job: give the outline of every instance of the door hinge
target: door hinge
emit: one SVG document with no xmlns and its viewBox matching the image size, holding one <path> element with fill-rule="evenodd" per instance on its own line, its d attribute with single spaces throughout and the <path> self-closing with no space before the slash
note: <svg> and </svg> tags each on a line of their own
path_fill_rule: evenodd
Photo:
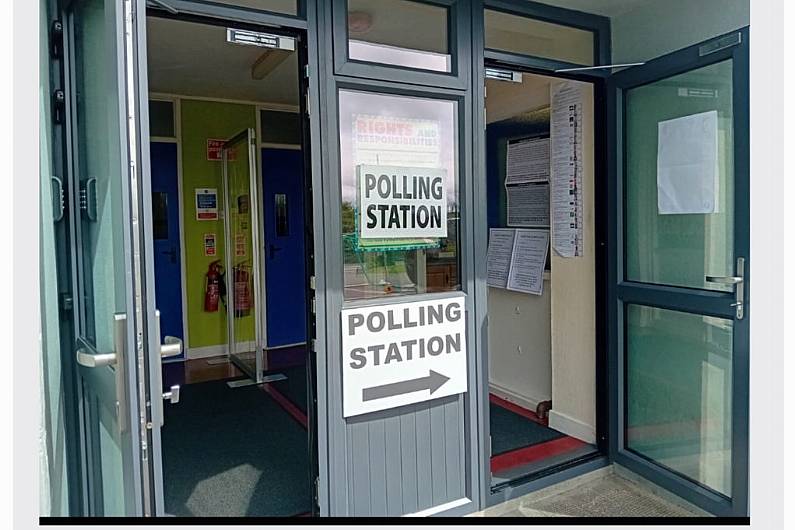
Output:
<svg viewBox="0 0 795 530">
<path fill-rule="evenodd" d="M 311 290 L 316 290 L 315 276 L 313 275 L 311 275 L 309 279 L 309 286 Z"/>
<path fill-rule="evenodd" d="M 59 20 L 54 20 L 51 25 L 50 32 L 50 38 L 49 42 L 50 46 L 50 54 L 52 58 L 59 59 L 63 57 L 63 23 Z"/>
<path fill-rule="evenodd" d="M 73 308 L 73 298 L 71 293 L 67 292 L 64 292 L 59 294 L 59 304 L 60 308 L 64 311 L 71 311 Z"/>
<path fill-rule="evenodd" d="M 62 220 L 64 216 L 65 206 L 63 184 L 62 180 L 54 174 L 51 178 L 53 215 L 53 222 L 56 223 Z"/>
<path fill-rule="evenodd" d="M 305 93 L 305 103 L 307 117 L 311 115 L 310 102 L 310 98 L 309 89 L 307 89 Z"/>
<path fill-rule="evenodd" d="M 306 64 L 304 67 L 304 75 L 306 79 L 310 78 L 310 69 L 309 64 Z"/>
</svg>

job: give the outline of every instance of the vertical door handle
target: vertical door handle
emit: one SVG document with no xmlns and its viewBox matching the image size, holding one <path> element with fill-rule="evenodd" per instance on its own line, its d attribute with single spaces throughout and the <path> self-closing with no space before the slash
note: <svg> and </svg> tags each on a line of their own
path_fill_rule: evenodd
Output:
<svg viewBox="0 0 795 530">
<path fill-rule="evenodd" d="M 159 354 L 154 362 L 157 362 L 156 388 L 152 395 L 152 401 L 158 401 L 157 409 L 158 420 L 161 427 L 164 423 L 164 413 L 162 401 L 166 400 L 172 404 L 178 403 L 180 399 L 180 385 L 172 385 L 168 392 L 163 392 L 163 388 L 162 359 L 180 355 L 183 350 L 183 342 L 180 338 L 172 336 L 166 336 L 164 342 L 159 344 L 158 352 Z M 160 310 L 155 310 L 156 322 L 156 335 L 158 342 L 160 339 Z"/>
<path fill-rule="evenodd" d="M 744 304 L 745 292 L 744 271 L 745 259 L 742 257 L 738 257 L 736 263 L 736 276 L 717 276 L 707 275 L 704 279 L 708 282 L 734 286 L 735 301 L 730 305 L 735 308 L 735 316 L 738 321 L 744 319 Z"/>
</svg>

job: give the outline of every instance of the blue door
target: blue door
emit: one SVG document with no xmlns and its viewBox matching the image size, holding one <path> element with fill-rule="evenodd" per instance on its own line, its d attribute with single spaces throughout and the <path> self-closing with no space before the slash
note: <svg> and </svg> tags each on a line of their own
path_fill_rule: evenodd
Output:
<svg viewBox="0 0 795 530">
<path fill-rule="evenodd" d="M 264 196 L 264 232 L 266 290 L 267 346 L 272 348 L 306 342 L 306 296 L 303 185 L 304 181 L 303 154 L 302 150 L 263 148 L 262 153 L 262 172 Z"/>
<path fill-rule="evenodd" d="M 152 142 L 150 146 L 154 261 L 155 271 L 155 291 L 157 306 L 160 311 L 161 341 L 167 335 L 174 336 L 184 340 L 183 323 L 181 261 L 179 204 L 177 175 L 178 171 L 177 143 Z"/>
</svg>

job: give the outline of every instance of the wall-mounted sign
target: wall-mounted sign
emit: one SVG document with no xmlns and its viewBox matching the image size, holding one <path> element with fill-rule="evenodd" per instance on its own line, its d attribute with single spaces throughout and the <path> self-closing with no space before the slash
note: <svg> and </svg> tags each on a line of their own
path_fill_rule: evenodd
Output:
<svg viewBox="0 0 795 530">
<path fill-rule="evenodd" d="M 195 197 L 196 219 L 201 221 L 208 220 L 218 220 L 218 207 L 217 200 L 218 196 L 216 188 L 195 188 Z"/>
<path fill-rule="evenodd" d="M 222 139 L 214 139 L 208 138 L 206 150 L 207 154 L 207 161 L 222 161 L 222 151 L 226 140 Z M 228 159 L 232 161 L 236 160 L 236 151 L 233 149 L 229 149 Z"/>
<path fill-rule="evenodd" d="M 246 239 L 245 234 L 235 234 L 235 257 L 241 257 L 246 256 Z"/>
<path fill-rule="evenodd" d="M 216 245 L 216 233 L 205 233 L 203 237 L 204 255 L 207 256 L 217 256 Z"/>
<path fill-rule="evenodd" d="M 348 417 L 467 392 L 466 333 L 465 298 L 462 294 L 449 297 L 425 301 L 346 309 L 341 312 L 342 323 L 343 415 Z"/>
<path fill-rule="evenodd" d="M 359 236 L 362 240 L 378 238 L 438 238 L 447 236 L 447 215 L 446 170 L 435 168 L 363 165 L 357 166 L 358 191 L 357 196 L 359 219 Z"/>
</svg>

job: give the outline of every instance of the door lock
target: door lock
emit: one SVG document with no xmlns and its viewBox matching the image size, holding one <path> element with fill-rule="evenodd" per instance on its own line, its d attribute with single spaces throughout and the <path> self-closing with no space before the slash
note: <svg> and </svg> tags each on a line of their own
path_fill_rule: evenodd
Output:
<svg viewBox="0 0 795 530">
<path fill-rule="evenodd" d="M 736 264 L 736 276 L 715 276 L 707 275 L 704 279 L 708 282 L 734 286 L 735 302 L 729 305 L 735 308 L 735 316 L 738 321 L 744 319 L 744 300 L 745 296 L 744 267 L 745 258 L 738 256 Z"/>
</svg>

